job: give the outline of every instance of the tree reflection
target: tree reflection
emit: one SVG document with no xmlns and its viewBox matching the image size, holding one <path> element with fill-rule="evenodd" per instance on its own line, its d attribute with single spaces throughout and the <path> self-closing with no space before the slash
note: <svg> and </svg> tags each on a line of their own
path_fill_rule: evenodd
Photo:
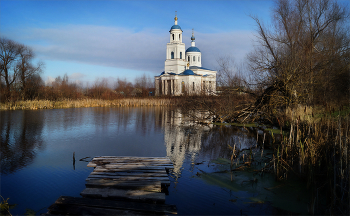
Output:
<svg viewBox="0 0 350 216">
<path fill-rule="evenodd" d="M 1 148 L 0 152 L 1 154 L 1 174 L 8 174 L 13 172 L 26 166 L 32 162 L 36 155 L 37 150 L 42 148 L 42 140 L 41 135 L 43 127 L 43 119 L 40 115 L 40 111 L 36 112 L 30 111 L 1 111 L 0 114 Z"/>
</svg>

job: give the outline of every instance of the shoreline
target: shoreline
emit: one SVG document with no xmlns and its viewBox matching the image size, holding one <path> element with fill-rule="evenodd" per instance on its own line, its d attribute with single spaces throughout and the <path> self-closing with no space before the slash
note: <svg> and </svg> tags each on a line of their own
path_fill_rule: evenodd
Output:
<svg viewBox="0 0 350 216">
<path fill-rule="evenodd" d="M 0 110 L 6 111 L 7 110 L 27 110 L 48 109 L 76 108 L 89 107 L 114 107 L 112 106 L 121 107 L 125 107 L 130 106 L 128 107 L 147 106 L 171 106 L 176 104 L 175 100 L 170 99 L 158 98 L 124 98 L 122 99 L 111 100 L 95 99 L 84 99 L 76 100 L 64 99 L 59 101 L 41 100 L 36 100 L 18 101 L 11 103 L 0 103 Z"/>
</svg>

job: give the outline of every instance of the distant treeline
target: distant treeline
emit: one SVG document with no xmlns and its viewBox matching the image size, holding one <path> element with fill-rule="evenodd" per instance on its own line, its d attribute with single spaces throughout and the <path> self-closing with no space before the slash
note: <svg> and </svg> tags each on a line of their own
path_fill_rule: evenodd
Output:
<svg viewBox="0 0 350 216">
<path fill-rule="evenodd" d="M 154 95 L 153 80 L 148 76 L 144 75 L 137 77 L 133 83 L 125 79 L 118 79 L 112 84 L 106 79 L 96 80 L 93 84 L 88 87 L 84 87 L 74 82 L 69 81 L 69 78 L 66 73 L 63 77 L 59 76 L 53 81 L 45 84 L 41 76 L 40 76 L 44 67 L 44 63 L 40 62 L 35 65 L 32 62 L 35 56 L 33 50 L 27 46 L 6 38 L 0 37 L 0 86 L 0 102 L 4 103 L 9 102 L 32 100 L 45 100 L 56 101 L 66 99 L 78 100 L 79 99 L 99 99 L 110 100 L 128 97 L 146 97 Z"/>
</svg>

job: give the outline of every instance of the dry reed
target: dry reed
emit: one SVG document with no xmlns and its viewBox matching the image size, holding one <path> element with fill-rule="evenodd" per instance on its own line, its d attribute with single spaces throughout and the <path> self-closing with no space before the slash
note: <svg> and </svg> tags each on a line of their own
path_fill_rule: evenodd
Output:
<svg viewBox="0 0 350 216">
<path fill-rule="evenodd" d="M 14 110 L 29 109 L 33 110 L 40 109 L 68 108 L 91 107 L 127 107 L 150 106 L 168 106 L 175 105 L 175 101 L 168 98 L 127 98 L 123 99 L 112 100 L 90 99 L 72 100 L 66 99 L 58 101 L 41 100 L 23 101 L 18 101 L 11 103 L 0 103 L 0 110 Z"/>
<path fill-rule="evenodd" d="M 315 213 L 315 208 L 320 208 L 319 195 L 322 191 L 324 197 L 330 197 L 327 201 L 329 206 L 323 206 L 327 212 L 321 213 L 336 214 L 346 214 L 350 215 L 350 178 L 349 180 L 350 172 L 350 129 L 349 124 L 350 118 L 350 114 L 335 117 L 330 114 L 322 117 L 312 118 L 313 113 L 311 108 L 301 108 L 295 109 L 290 127 L 290 134 L 282 138 L 282 142 L 275 146 L 275 154 L 276 156 L 270 164 L 275 167 L 274 171 L 278 179 L 283 179 L 290 170 L 306 180 L 311 189 L 314 198 L 310 201 L 309 210 L 311 214 Z"/>
</svg>

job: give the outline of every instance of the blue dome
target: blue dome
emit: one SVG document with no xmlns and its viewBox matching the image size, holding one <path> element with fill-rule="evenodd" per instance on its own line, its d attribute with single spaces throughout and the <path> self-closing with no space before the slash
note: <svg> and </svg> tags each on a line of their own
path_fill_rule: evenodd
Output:
<svg viewBox="0 0 350 216">
<path fill-rule="evenodd" d="M 171 31 L 173 29 L 180 29 L 181 31 L 181 27 L 178 25 L 173 25 L 170 30 Z"/>
<path fill-rule="evenodd" d="M 161 75 L 165 74 L 164 70 L 160 75 Z"/>
<path fill-rule="evenodd" d="M 188 52 L 200 52 L 200 50 L 196 47 L 190 47 L 185 51 Z"/>
<path fill-rule="evenodd" d="M 195 75 L 195 74 L 192 70 L 188 69 L 186 70 L 181 74 L 184 75 Z"/>
</svg>

